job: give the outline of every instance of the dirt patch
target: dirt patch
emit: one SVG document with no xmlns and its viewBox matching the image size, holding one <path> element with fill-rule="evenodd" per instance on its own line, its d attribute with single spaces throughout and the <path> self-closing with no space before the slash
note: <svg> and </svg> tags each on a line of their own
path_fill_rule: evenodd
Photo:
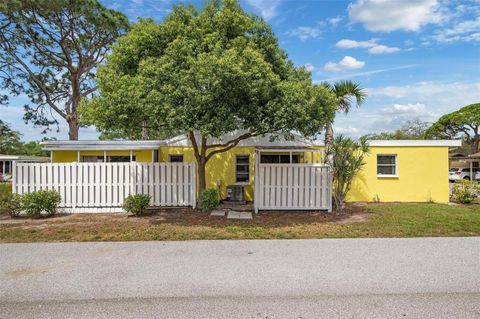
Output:
<svg viewBox="0 0 480 319">
<path fill-rule="evenodd" d="M 31 219 L 22 217 L 13 219 L 11 218 L 0 220 L 0 225 L 12 227 L 18 227 L 27 230 L 41 230 L 52 226 L 59 227 L 92 227 L 98 224 L 124 224 L 148 226 L 149 225 L 161 225 L 166 224 L 184 226 L 199 226 L 220 227 L 232 225 L 255 225 L 269 227 L 278 227 L 316 223 L 332 223 L 347 224 L 366 220 L 370 214 L 366 214 L 364 207 L 349 205 L 341 213 L 321 211 L 263 211 L 253 215 L 253 220 L 229 220 L 225 218 L 214 217 L 209 214 L 188 208 L 164 209 L 149 210 L 148 215 L 140 217 L 131 216 L 126 214 L 120 213 L 89 214 L 85 213 L 80 214 L 60 215 L 51 218 L 35 219 Z"/>
<path fill-rule="evenodd" d="M 274 238 L 282 239 L 291 238 L 321 238 L 339 232 L 341 227 L 347 227 L 339 223 L 345 220 L 349 223 L 353 216 L 365 213 L 366 209 L 352 206 L 340 213 L 329 213 L 325 211 L 264 211 L 254 215 L 252 220 L 230 220 L 225 217 L 221 218 L 212 216 L 210 214 L 187 208 L 149 210 L 149 215 L 138 217 L 131 216 L 124 213 L 85 214 L 73 214 L 40 219 L 33 219 L 23 218 L 0 221 L 0 242 L 65 241 L 119 241 L 142 240 L 185 240 L 208 239 L 251 239 Z M 99 251 L 95 254 L 108 254 L 108 251 Z M 353 217 L 359 220 L 364 217 Z"/>
<path fill-rule="evenodd" d="M 20 224 L 24 223 L 33 224 L 42 224 L 54 222 L 58 222 L 67 221 L 75 216 L 76 215 L 70 214 L 59 214 L 46 218 L 32 218 L 25 216 L 20 216 L 15 218 L 11 218 L 9 215 L 0 215 L 0 225 L 3 224 Z"/>
<path fill-rule="evenodd" d="M 343 219 L 335 221 L 335 223 L 342 225 L 346 225 L 350 224 L 359 223 L 367 221 L 367 219 L 373 216 L 373 214 L 367 213 L 361 213 L 357 214 L 353 214 Z"/>
</svg>

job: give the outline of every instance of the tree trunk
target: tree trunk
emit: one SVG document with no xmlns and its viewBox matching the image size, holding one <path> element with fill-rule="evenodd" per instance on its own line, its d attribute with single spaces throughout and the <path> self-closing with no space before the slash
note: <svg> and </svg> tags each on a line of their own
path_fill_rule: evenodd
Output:
<svg viewBox="0 0 480 319">
<path fill-rule="evenodd" d="M 79 135 L 79 131 L 80 125 L 78 120 L 76 116 L 72 116 L 67 119 L 67 120 L 69 127 L 69 140 L 78 140 Z"/>
<path fill-rule="evenodd" d="M 197 160 L 198 168 L 198 187 L 199 185 L 198 193 L 201 194 L 206 188 L 206 159 L 201 157 L 200 156 L 200 160 Z"/>
<path fill-rule="evenodd" d="M 147 121 L 143 121 L 142 124 L 142 139 L 145 140 L 149 140 L 149 129 L 147 125 Z"/>
<path fill-rule="evenodd" d="M 66 112 L 67 116 L 66 119 L 69 126 L 69 140 L 78 140 L 79 134 L 80 123 L 77 111 L 79 104 L 80 106 L 81 97 L 80 82 L 79 78 L 80 76 L 80 72 L 78 69 L 72 73 L 72 102 L 71 106 L 66 108 Z"/>
<path fill-rule="evenodd" d="M 325 134 L 325 141 L 324 139 L 325 147 L 325 156 L 326 154 L 325 162 L 332 167 L 333 167 L 333 156 L 332 152 L 333 136 L 333 128 L 332 123 L 328 123 L 326 127 Z"/>
</svg>

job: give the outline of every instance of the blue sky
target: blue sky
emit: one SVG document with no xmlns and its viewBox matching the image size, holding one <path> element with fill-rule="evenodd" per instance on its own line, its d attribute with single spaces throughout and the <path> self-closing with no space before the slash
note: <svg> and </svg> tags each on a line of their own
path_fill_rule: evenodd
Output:
<svg viewBox="0 0 480 319">
<path fill-rule="evenodd" d="M 308 66 L 315 81 L 351 79 L 359 82 L 368 92 L 368 100 L 360 109 L 355 109 L 347 115 L 339 114 L 335 122 L 335 131 L 356 137 L 368 133 L 396 129 L 409 119 L 419 118 L 425 121 L 434 121 L 441 115 L 455 110 L 469 103 L 480 102 L 480 0 L 447 1 L 437 0 L 352 0 L 348 1 L 326 0 L 241 0 L 242 6 L 247 10 L 265 18 L 272 26 L 279 39 L 280 46 L 284 49 L 295 64 Z M 160 22 L 168 13 L 173 4 L 181 2 L 201 7 L 204 1 L 142 0 L 121 1 L 101 0 L 104 5 L 124 12 L 133 23 L 139 17 L 145 18 L 150 17 Z M 13 100 L 9 107 L 2 110 L 2 119 L 12 123 L 13 128 L 21 132 L 25 140 L 41 139 L 40 130 L 22 122 L 22 106 L 26 102 L 19 98 Z M 98 135 L 93 128 L 85 128 L 80 131 L 80 139 L 95 139 Z M 67 139 L 66 125 L 62 125 L 59 133 L 49 133 L 59 139 Z"/>
</svg>

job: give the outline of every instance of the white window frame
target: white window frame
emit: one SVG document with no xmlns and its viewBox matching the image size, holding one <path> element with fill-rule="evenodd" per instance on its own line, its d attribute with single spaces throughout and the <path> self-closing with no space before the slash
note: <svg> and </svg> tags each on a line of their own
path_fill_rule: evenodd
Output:
<svg viewBox="0 0 480 319">
<path fill-rule="evenodd" d="M 246 185 L 250 183 L 251 179 L 251 174 L 250 159 L 250 154 L 236 154 L 235 157 L 235 184 L 244 185 Z M 248 179 L 247 181 L 239 182 L 237 180 L 237 167 L 238 163 L 237 163 L 239 155 L 240 156 L 247 157 L 248 159 L 248 164 L 241 163 L 243 164 L 240 165 L 247 165 L 248 169 Z"/>
<path fill-rule="evenodd" d="M 397 178 L 399 177 L 398 164 L 398 154 L 377 154 L 376 160 L 376 164 L 377 178 Z M 395 168 L 395 174 L 378 174 L 378 167 L 380 166 L 387 166 L 389 167 L 394 166 Z M 395 160 L 395 164 L 379 164 L 378 161 L 378 157 L 381 156 L 388 156 L 392 157 L 393 156 Z"/>
</svg>

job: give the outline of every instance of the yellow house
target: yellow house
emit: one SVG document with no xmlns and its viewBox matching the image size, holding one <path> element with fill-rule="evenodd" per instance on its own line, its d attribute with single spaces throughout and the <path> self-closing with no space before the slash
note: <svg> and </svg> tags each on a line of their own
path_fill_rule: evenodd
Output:
<svg viewBox="0 0 480 319">
<path fill-rule="evenodd" d="M 424 202 L 431 201 L 445 203 L 449 201 L 448 158 L 449 147 L 459 147 L 462 141 L 438 140 L 406 140 L 392 141 L 370 141 L 370 152 L 366 159 L 366 165 L 355 180 L 348 201 L 415 202 Z M 235 147 L 226 152 L 217 154 L 208 161 L 206 168 L 206 178 L 207 188 L 219 188 L 222 199 L 229 197 L 227 190 L 231 185 L 241 186 L 244 190 L 245 201 L 255 201 L 255 179 L 259 177 L 255 170 L 262 166 L 269 168 L 277 166 L 296 167 L 305 164 L 315 167 L 322 163 L 324 146 L 322 141 L 313 141 L 295 135 L 293 140 L 273 139 L 269 136 L 255 137 L 242 141 Z M 42 143 L 44 149 L 51 150 L 51 163 L 92 162 L 117 162 L 158 163 L 177 162 L 190 163 L 195 162 L 192 146 L 187 136 L 179 136 L 171 139 L 155 141 L 48 141 Z M 300 182 L 294 181 L 300 179 L 304 184 L 314 184 L 314 177 L 294 175 L 301 170 L 293 171 L 293 178 L 290 171 L 281 171 L 274 181 L 291 180 L 298 187 Z M 296 198 L 300 196 L 298 190 L 305 192 L 311 187 L 307 185 L 301 189 L 297 187 L 295 192 L 283 193 L 282 186 L 277 187 L 279 196 Z"/>
</svg>

